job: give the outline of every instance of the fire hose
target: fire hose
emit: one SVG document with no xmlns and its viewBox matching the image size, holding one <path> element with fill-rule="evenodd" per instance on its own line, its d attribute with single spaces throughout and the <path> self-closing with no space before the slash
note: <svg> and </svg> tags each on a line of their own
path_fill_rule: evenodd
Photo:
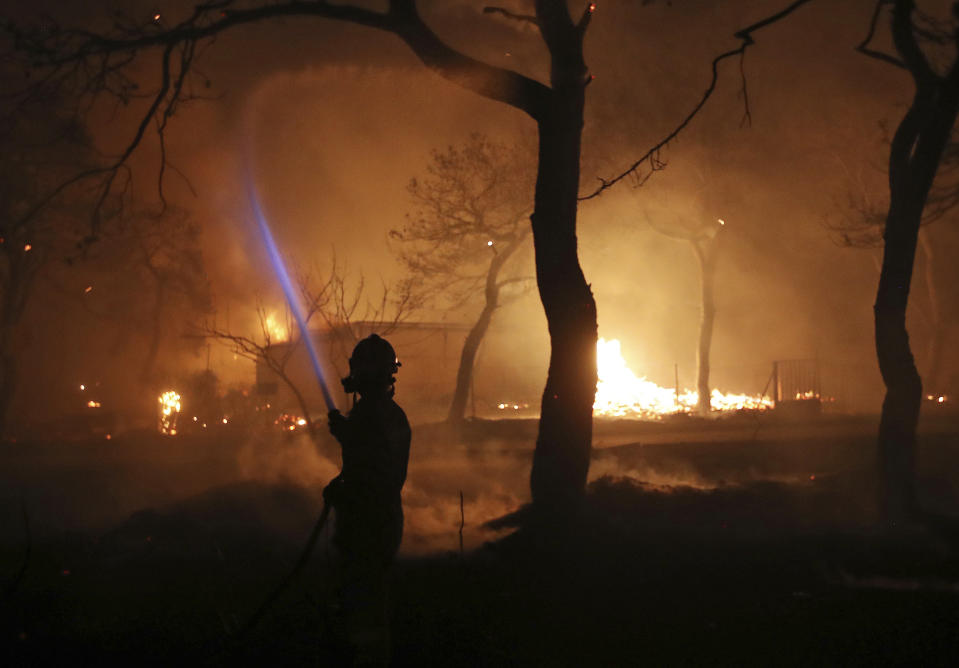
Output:
<svg viewBox="0 0 959 668">
<path fill-rule="evenodd" d="M 236 634 L 235 639 L 242 639 L 257 625 L 264 615 L 299 574 L 308 562 L 318 539 L 324 528 L 330 512 L 330 506 L 325 503 L 322 510 L 304 547 L 297 561 L 288 573 L 262 602 L 250 617 L 246 623 Z"/>
</svg>

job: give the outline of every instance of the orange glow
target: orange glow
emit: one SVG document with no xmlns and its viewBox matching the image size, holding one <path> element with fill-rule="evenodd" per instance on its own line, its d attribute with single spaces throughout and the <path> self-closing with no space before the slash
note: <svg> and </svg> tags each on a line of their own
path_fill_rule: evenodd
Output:
<svg viewBox="0 0 959 668">
<path fill-rule="evenodd" d="M 24 251 L 27 252 L 31 250 L 32 249 L 32 245 L 28 243 L 24 245 Z"/>
<path fill-rule="evenodd" d="M 91 400 L 87 402 L 87 406 L 90 408 L 97 408 L 101 407 L 101 403 L 97 401 Z"/>
</svg>

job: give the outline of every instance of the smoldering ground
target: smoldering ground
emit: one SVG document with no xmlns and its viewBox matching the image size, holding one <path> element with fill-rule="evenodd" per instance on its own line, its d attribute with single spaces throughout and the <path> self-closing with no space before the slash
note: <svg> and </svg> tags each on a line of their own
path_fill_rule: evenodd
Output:
<svg viewBox="0 0 959 668">
<path fill-rule="evenodd" d="M 476 659 L 507 665 L 631 664 L 631 643 L 643 642 L 645 660 L 701 662 L 720 650 L 744 666 L 777 656 L 775 642 L 794 643 L 797 664 L 820 651 L 812 632 L 845 618 L 850 627 L 835 656 L 866 637 L 877 609 L 893 624 L 907 613 L 923 623 L 955 612 L 936 583 L 955 581 L 948 542 L 918 533 L 901 540 L 870 538 L 874 518 L 873 419 L 822 420 L 813 424 L 756 423 L 754 419 L 675 424 L 596 420 L 596 441 L 587 504 L 561 536 L 548 539 L 506 521 L 485 525 L 522 507 L 528 499 L 528 476 L 536 425 L 534 420 L 473 421 L 459 439 L 439 425 L 416 425 L 405 497 L 406 533 L 395 575 L 393 633 L 397 665 L 465 665 Z M 192 662 L 225 643 L 293 564 L 320 510 L 322 485 L 338 470 L 332 441 L 316 445 L 304 435 L 250 434 L 228 428 L 212 436 L 167 438 L 154 434 L 130 434 L 108 441 L 10 446 L 3 451 L 0 572 L 16 585 L 3 612 L 3 651 L 26 666 L 48 661 L 108 664 Z M 280 665 L 307 665 L 316 658 L 323 632 L 328 556 L 324 538 L 305 572 L 243 647 L 242 666 L 269 659 Z M 959 431 L 953 420 L 927 418 L 922 426 L 921 487 L 926 506 L 958 512 Z M 884 646 L 900 657 L 908 654 L 907 633 L 892 630 Z M 950 638 L 938 622 L 920 631 L 946 648 Z M 673 643 L 679 628 L 696 643 Z M 914 596 L 911 609 L 888 596 Z M 461 522 L 466 555 L 458 556 Z"/>
</svg>

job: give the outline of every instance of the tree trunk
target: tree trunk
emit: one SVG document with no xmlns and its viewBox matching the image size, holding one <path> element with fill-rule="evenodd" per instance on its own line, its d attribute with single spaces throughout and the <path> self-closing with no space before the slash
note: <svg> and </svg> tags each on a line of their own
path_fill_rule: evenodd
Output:
<svg viewBox="0 0 959 668">
<path fill-rule="evenodd" d="M 461 354 L 454 394 L 448 411 L 447 422 L 452 425 L 457 426 L 462 424 L 464 420 L 467 401 L 469 397 L 476 355 L 481 342 L 487 331 L 497 304 L 487 301 L 479 317 L 469 332 L 464 342 Z"/>
<path fill-rule="evenodd" d="M 19 371 L 16 333 L 29 296 L 32 290 L 40 263 L 36 261 L 36 256 L 28 258 L 16 249 L 18 245 L 6 244 L 3 250 L 6 255 L 2 260 L 7 263 L 5 280 L 0 297 L 0 437 L 8 435 L 10 426 L 10 410 L 16 393 L 19 377 Z"/>
<path fill-rule="evenodd" d="M 16 356 L 12 351 L 12 333 L 5 332 L 0 338 L 0 436 L 6 436 L 8 432 L 10 410 L 17 385 L 18 371 L 16 361 Z"/>
<path fill-rule="evenodd" d="M 915 486 L 916 454 L 916 435 L 922 395 L 922 385 L 910 347 L 906 323 L 906 314 L 922 213 L 945 146 L 950 136 L 959 104 L 959 63 L 954 64 L 948 78 L 939 78 L 923 67 L 914 45 L 910 49 L 912 2 L 896 2 L 893 30 L 899 52 L 907 58 L 916 79 L 916 92 L 911 106 L 897 129 L 891 145 L 889 168 L 890 202 L 884 233 L 883 261 L 874 309 L 877 359 L 887 392 L 883 402 L 878 439 L 880 508 L 886 523 L 895 524 L 915 516 L 918 510 Z"/>
<path fill-rule="evenodd" d="M 485 282 L 485 303 L 480 315 L 468 334 L 462 348 L 455 389 L 446 420 L 452 425 L 461 425 L 464 419 L 467 400 L 471 390 L 475 359 L 480 345 L 489 327 L 494 312 L 499 306 L 499 297 L 501 286 L 498 281 L 499 275 L 502 268 L 523 242 L 526 236 L 521 234 L 520 238 L 507 244 L 502 252 L 497 252 L 490 263 Z"/>
<path fill-rule="evenodd" d="M 532 217 L 537 284 L 547 320 L 551 346 L 548 376 L 542 399 L 541 414 L 531 476 L 532 500 L 538 509 L 559 515 L 577 504 L 584 495 L 590 459 L 592 434 L 592 412 L 597 380 L 596 356 L 597 320 L 594 298 L 580 266 L 577 253 L 576 221 L 585 67 L 572 73 L 568 69 L 558 72 L 554 56 L 552 100 L 546 115 L 539 123 L 539 163 Z"/>
<path fill-rule="evenodd" d="M 166 299 L 166 292 L 165 285 L 161 282 L 157 287 L 155 301 L 152 311 L 150 338 L 140 376 L 142 382 L 149 383 L 154 379 L 155 368 L 162 337 L 163 321 Z"/>
<path fill-rule="evenodd" d="M 697 388 L 698 394 L 697 413 L 705 417 L 711 414 L 711 390 L 709 381 L 710 371 L 710 352 L 715 316 L 714 283 L 715 255 L 715 239 L 705 241 L 705 248 L 697 241 L 691 242 L 699 260 L 701 273 L 701 318 L 697 356 Z"/>
</svg>

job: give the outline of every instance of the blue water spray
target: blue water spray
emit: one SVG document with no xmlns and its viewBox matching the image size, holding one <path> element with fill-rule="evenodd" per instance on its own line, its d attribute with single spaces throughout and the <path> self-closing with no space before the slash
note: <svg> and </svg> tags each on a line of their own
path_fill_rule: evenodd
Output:
<svg viewBox="0 0 959 668">
<path fill-rule="evenodd" d="M 336 405 L 326 382 L 315 344 L 309 333 L 307 324 L 299 298 L 276 244 L 269 225 L 258 199 L 252 177 L 248 175 L 248 185 L 249 197 L 254 216 L 264 241 L 269 258 L 298 327 L 309 357 L 328 411 L 336 411 Z"/>
</svg>

